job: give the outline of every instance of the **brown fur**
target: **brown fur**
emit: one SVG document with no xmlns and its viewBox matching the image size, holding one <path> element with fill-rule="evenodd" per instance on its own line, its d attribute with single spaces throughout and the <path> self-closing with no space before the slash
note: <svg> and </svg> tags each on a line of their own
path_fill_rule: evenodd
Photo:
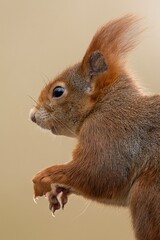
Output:
<svg viewBox="0 0 160 240">
<path fill-rule="evenodd" d="M 42 91 L 38 99 L 36 107 L 31 111 L 31 119 L 41 127 L 50 130 L 55 134 L 76 137 L 78 141 L 77 145 L 73 153 L 73 157 L 71 161 L 65 164 L 52 166 L 47 168 L 37 174 L 33 177 L 35 196 L 42 196 L 51 190 L 51 184 L 56 182 L 57 186 L 62 186 L 70 191 L 101 203 L 130 207 L 136 236 L 138 240 L 160 240 L 160 182 L 159 178 L 160 174 L 160 95 L 148 96 L 143 95 L 125 69 L 124 61 L 127 53 L 136 45 L 136 36 L 141 32 L 138 27 L 136 18 L 128 15 L 104 25 L 95 35 L 84 57 L 81 62 L 69 68 L 48 84 Z M 61 86 L 65 89 L 64 94 L 58 98 L 53 97 L 53 92 L 56 86 Z M 57 196 L 59 192 L 57 189 Z"/>
</svg>

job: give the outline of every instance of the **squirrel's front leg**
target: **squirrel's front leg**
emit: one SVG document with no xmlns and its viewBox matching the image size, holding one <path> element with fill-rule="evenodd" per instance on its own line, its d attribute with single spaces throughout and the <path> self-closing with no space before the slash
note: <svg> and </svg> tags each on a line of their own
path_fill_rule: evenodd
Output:
<svg viewBox="0 0 160 240">
<path fill-rule="evenodd" d="M 68 177 L 68 173 L 71 171 L 70 164 L 65 164 L 61 165 L 55 165 L 47 168 L 41 171 L 35 175 L 33 179 L 34 187 L 34 197 L 36 198 L 39 196 L 47 195 L 49 203 L 49 207 L 53 212 L 61 207 L 63 208 L 65 204 L 66 204 L 68 199 L 68 195 L 72 193 L 76 193 L 74 189 L 73 190 L 72 182 Z M 57 197 L 60 193 L 61 194 L 60 199 L 60 203 Z"/>
</svg>

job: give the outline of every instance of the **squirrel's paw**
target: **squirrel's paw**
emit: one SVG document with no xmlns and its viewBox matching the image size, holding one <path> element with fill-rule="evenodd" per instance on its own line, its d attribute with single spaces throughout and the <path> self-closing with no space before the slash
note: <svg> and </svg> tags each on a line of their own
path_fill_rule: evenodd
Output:
<svg viewBox="0 0 160 240">
<path fill-rule="evenodd" d="M 53 215 L 55 211 L 61 208 L 63 209 L 68 200 L 68 196 L 70 193 L 70 189 L 61 185 L 55 184 L 53 184 L 51 185 L 52 189 L 48 194 L 47 192 L 47 195 L 49 203 L 49 209 L 52 211 Z"/>
<path fill-rule="evenodd" d="M 59 166 L 52 166 L 50 167 L 45 169 L 37 173 L 32 180 L 34 184 L 34 195 L 35 199 L 36 197 L 45 195 L 46 193 L 51 191 L 52 190 L 51 185 L 53 183 L 57 183 L 59 179 L 61 182 L 65 182 L 65 176 L 63 172 Z"/>
<path fill-rule="evenodd" d="M 51 191 L 51 182 L 50 177 L 44 177 L 38 181 L 35 177 L 33 180 L 34 184 L 34 198 L 36 199 L 37 197 L 45 195 L 46 193 Z"/>
<path fill-rule="evenodd" d="M 52 173 L 51 173 L 46 169 L 36 174 L 32 180 L 34 184 L 34 197 L 37 198 L 37 197 L 45 195 L 46 193 L 51 191 L 52 175 Z"/>
</svg>

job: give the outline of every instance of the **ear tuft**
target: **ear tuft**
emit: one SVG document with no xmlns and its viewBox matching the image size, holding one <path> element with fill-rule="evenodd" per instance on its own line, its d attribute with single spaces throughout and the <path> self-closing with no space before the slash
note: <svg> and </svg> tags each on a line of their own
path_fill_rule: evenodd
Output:
<svg viewBox="0 0 160 240">
<path fill-rule="evenodd" d="M 102 60 L 103 62 L 103 58 L 101 58 L 102 54 L 103 54 L 104 59 L 107 59 L 107 63 L 110 67 L 110 69 L 109 70 L 115 66 L 115 64 L 123 62 L 128 52 L 134 48 L 137 44 L 138 42 L 136 37 L 142 33 L 144 29 L 141 29 L 139 22 L 140 22 L 140 19 L 135 16 L 131 15 L 126 15 L 121 18 L 111 21 L 103 26 L 97 31 L 92 40 L 86 52 L 82 61 L 82 68 L 84 71 L 87 66 L 89 59 L 93 53 L 93 60 L 90 60 L 97 63 Z M 96 60 L 99 59 L 98 61 Z"/>
<path fill-rule="evenodd" d="M 108 69 L 106 68 L 108 68 L 103 55 L 100 51 L 95 51 L 90 55 L 89 62 L 89 67 L 90 69 L 89 74 L 92 76 L 102 73 Z"/>
</svg>

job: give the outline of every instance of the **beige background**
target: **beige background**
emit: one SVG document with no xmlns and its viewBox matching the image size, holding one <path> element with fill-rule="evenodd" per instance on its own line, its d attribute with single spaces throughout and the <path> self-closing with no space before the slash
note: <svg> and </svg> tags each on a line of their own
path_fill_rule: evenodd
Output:
<svg viewBox="0 0 160 240">
<path fill-rule="evenodd" d="M 63 239 L 72 240 L 91 239 L 134 240 L 131 224 L 131 218 L 127 209 L 114 208 L 96 204 L 79 197 L 72 196 L 65 210 L 56 213 L 56 219 L 53 218 L 48 210 L 47 201 L 42 197 L 36 206 L 32 199 L 32 188 L 31 177 L 39 170 L 49 165 L 68 161 L 71 157 L 71 151 L 74 145 L 74 140 L 63 137 L 56 137 L 47 132 L 42 131 L 28 120 L 28 113 L 33 104 L 29 96 L 36 98 L 45 81 L 53 77 L 67 66 L 81 59 L 88 44 L 97 28 L 110 19 L 129 13 L 135 13 L 146 18 L 144 21 L 148 29 L 143 38 L 141 43 L 129 58 L 131 68 L 138 77 L 140 83 L 151 92 L 159 92 L 160 88 L 160 43 L 160 0 L 154 0 L 74 0 L 13 0 L 0 0 L 0 124 L 0 152 L 1 156 L 0 181 L 0 239 L 7 240 L 40 240 Z"/>
</svg>

